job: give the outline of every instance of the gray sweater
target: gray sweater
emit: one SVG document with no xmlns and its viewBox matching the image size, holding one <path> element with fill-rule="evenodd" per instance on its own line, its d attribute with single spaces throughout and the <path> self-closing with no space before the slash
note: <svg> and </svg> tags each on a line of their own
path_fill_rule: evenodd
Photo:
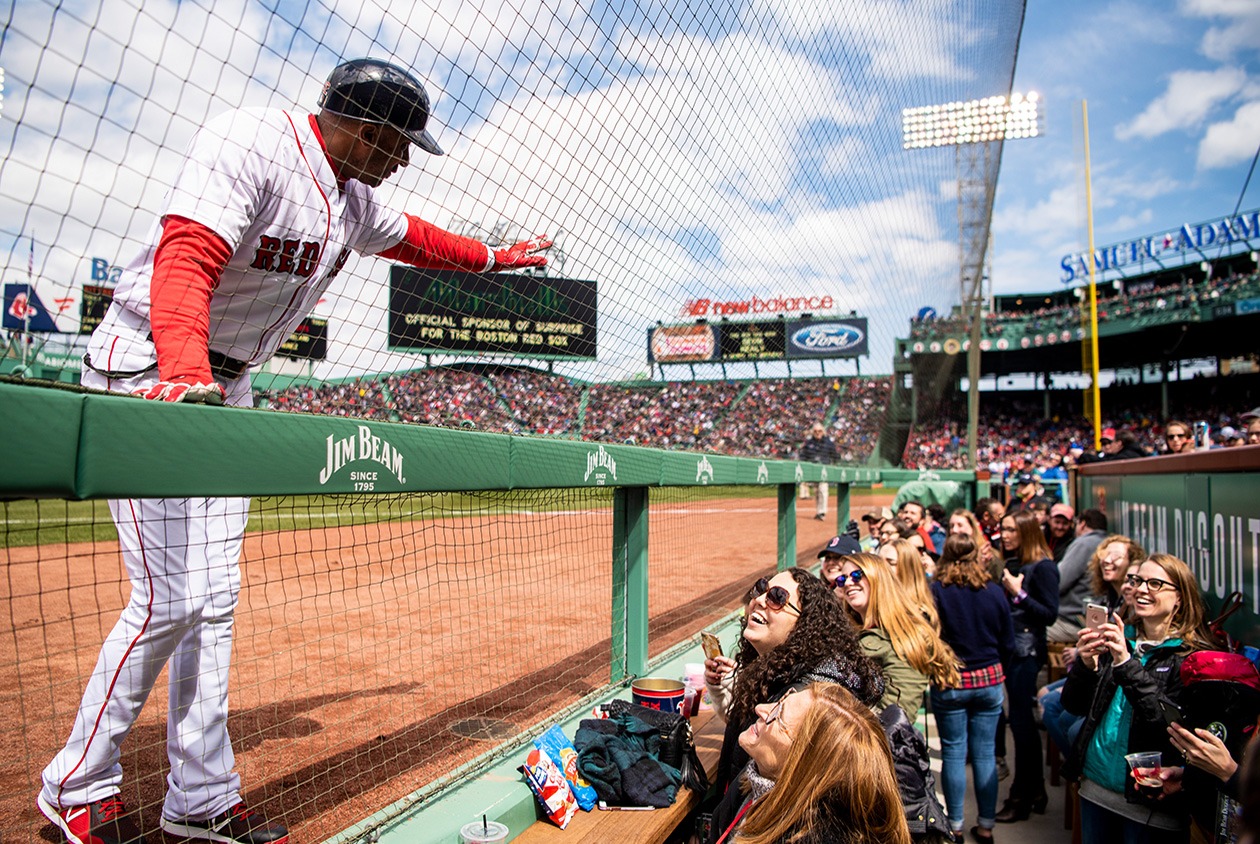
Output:
<svg viewBox="0 0 1260 844">
<path fill-rule="evenodd" d="M 1093 530 L 1080 536 L 1067 548 L 1063 560 L 1058 564 L 1060 579 L 1058 616 L 1079 624 L 1085 609 L 1085 604 L 1092 596 L 1091 579 L 1089 569 L 1089 563 L 1098 547 L 1107 534 L 1103 531 Z"/>
</svg>

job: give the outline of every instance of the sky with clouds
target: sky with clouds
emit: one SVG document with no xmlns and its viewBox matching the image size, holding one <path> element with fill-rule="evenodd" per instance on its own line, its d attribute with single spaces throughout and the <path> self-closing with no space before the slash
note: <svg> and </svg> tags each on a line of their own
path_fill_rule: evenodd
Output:
<svg viewBox="0 0 1260 844">
<path fill-rule="evenodd" d="M 686 300 L 831 294 L 839 311 L 868 316 L 873 350 L 862 371 L 889 371 L 893 340 L 922 305 L 945 311 L 958 299 L 954 153 L 901 149 L 901 108 L 987 96 L 1007 90 L 1022 4 L 987 0 L 869 0 L 819 5 L 798 0 L 746 0 L 728 5 L 663 3 L 426 0 L 416 4 L 224 0 L 211 6 L 150 0 L 30 2 L 7 24 L 0 53 L 7 79 L 0 135 L 0 245 L 7 254 L 5 281 L 24 280 L 32 234 L 39 290 L 45 299 L 71 297 L 90 279 L 92 257 L 123 264 L 149 228 L 186 143 L 205 119 L 234 106 L 312 107 L 326 74 L 339 60 L 364 55 L 391 57 L 423 78 L 436 105 L 432 129 L 449 155 L 415 162 L 380 191 L 384 201 L 437 222 L 508 220 L 522 231 L 562 231 L 563 273 L 599 282 L 599 361 L 557 365 L 559 371 L 596 381 L 646 372 L 646 329 L 677 318 Z M 1119 3 L 1033 1 L 1027 10 L 1013 88 L 1041 92 L 1047 104 L 1046 137 L 1006 145 L 994 214 L 994 288 L 1000 292 L 1057 288 L 1060 256 L 1085 244 L 1079 101 L 1089 98 L 1097 238 L 1100 244 L 1231 212 L 1260 139 L 1260 4 L 1238 0 Z M 344 288 L 316 311 L 331 320 L 334 360 L 317 371 L 326 376 L 409 368 L 421 360 L 384 350 L 388 266 L 366 257 L 346 266 Z M 827 372 L 853 372 L 852 364 L 830 363 Z M 1254 184 L 1242 207 L 1260 205 Z"/>
</svg>

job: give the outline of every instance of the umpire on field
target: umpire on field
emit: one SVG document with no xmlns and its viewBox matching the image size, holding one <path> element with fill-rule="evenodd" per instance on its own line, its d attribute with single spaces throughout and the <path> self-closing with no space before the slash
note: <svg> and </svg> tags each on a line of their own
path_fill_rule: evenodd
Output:
<svg viewBox="0 0 1260 844">
<path fill-rule="evenodd" d="M 801 461 L 831 465 L 837 461 L 837 451 L 834 441 L 826 435 L 824 424 L 816 421 L 811 427 L 808 435 L 799 451 L 798 457 Z M 814 518 L 821 521 L 826 518 L 829 501 L 829 484 L 821 482 L 816 485 L 816 513 Z M 807 485 L 802 483 L 802 492 L 806 493 Z"/>
<path fill-rule="evenodd" d="M 196 133 L 140 252 L 124 270 L 110 307 L 88 343 L 82 384 L 157 401 L 251 406 L 250 368 L 269 359 L 320 299 L 354 251 L 420 267 L 486 272 L 546 264 L 535 252 L 551 245 L 543 237 L 498 251 L 379 204 L 373 190 L 408 163 L 412 144 L 435 156 L 443 153 L 427 129 L 431 104 L 424 87 L 409 71 L 384 61 L 364 58 L 336 66 L 323 89 L 317 114 L 276 109 L 239 109 L 217 117 Z M 120 749 L 164 666 L 169 666 L 167 749 L 171 769 L 159 826 L 175 836 L 233 844 L 281 844 L 289 840 L 285 826 L 268 820 L 244 804 L 227 727 L 228 678 L 240 577 L 238 563 L 250 504 L 246 498 L 182 498 L 109 501 L 132 595 L 101 648 L 65 746 L 45 768 L 38 806 L 72 843 L 118 844 L 145 840 L 118 797 L 123 776 Z"/>
</svg>

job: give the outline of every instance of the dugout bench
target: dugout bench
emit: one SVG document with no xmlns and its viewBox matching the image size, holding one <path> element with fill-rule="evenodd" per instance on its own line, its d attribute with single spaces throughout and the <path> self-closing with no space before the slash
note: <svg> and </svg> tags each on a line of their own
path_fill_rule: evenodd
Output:
<svg viewBox="0 0 1260 844">
<path fill-rule="evenodd" d="M 675 803 L 668 808 L 645 811 L 602 811 L 597 808 L 589 812 L 578 811 L 564 831 L 546 819 L 539 820 L 510 841 L 514 844 L 546 844 L 550 842 L 566 842 L 570 844 L 607 844 L 613 842 L 665 842 L 693 813 L 703 796 L 685 788 L 680 788 Z M 692 718 L 693 736 L 698 756 L 710 781 L 715 778 L 722 743 L 725 723 L 711 712 L 703 712 Z"/>
</svg>

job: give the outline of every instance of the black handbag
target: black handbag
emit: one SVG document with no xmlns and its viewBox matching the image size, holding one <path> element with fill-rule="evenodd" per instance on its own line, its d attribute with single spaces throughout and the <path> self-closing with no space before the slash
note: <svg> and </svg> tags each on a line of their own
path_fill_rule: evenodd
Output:
<svg viewBox="0 0 1260 844">
<path fill-rule="evenodd" d="M 659 730 L 662 740 L 659 761 L 680 770 L 683 785 L 701 796 L 709 789 L 710 783 L 696 752 L 689 720 L 679 713 L 668 713 L 619 699 L 615 699 L 598 707 L 610 716 L 630 715 Z"/>
</svg>

